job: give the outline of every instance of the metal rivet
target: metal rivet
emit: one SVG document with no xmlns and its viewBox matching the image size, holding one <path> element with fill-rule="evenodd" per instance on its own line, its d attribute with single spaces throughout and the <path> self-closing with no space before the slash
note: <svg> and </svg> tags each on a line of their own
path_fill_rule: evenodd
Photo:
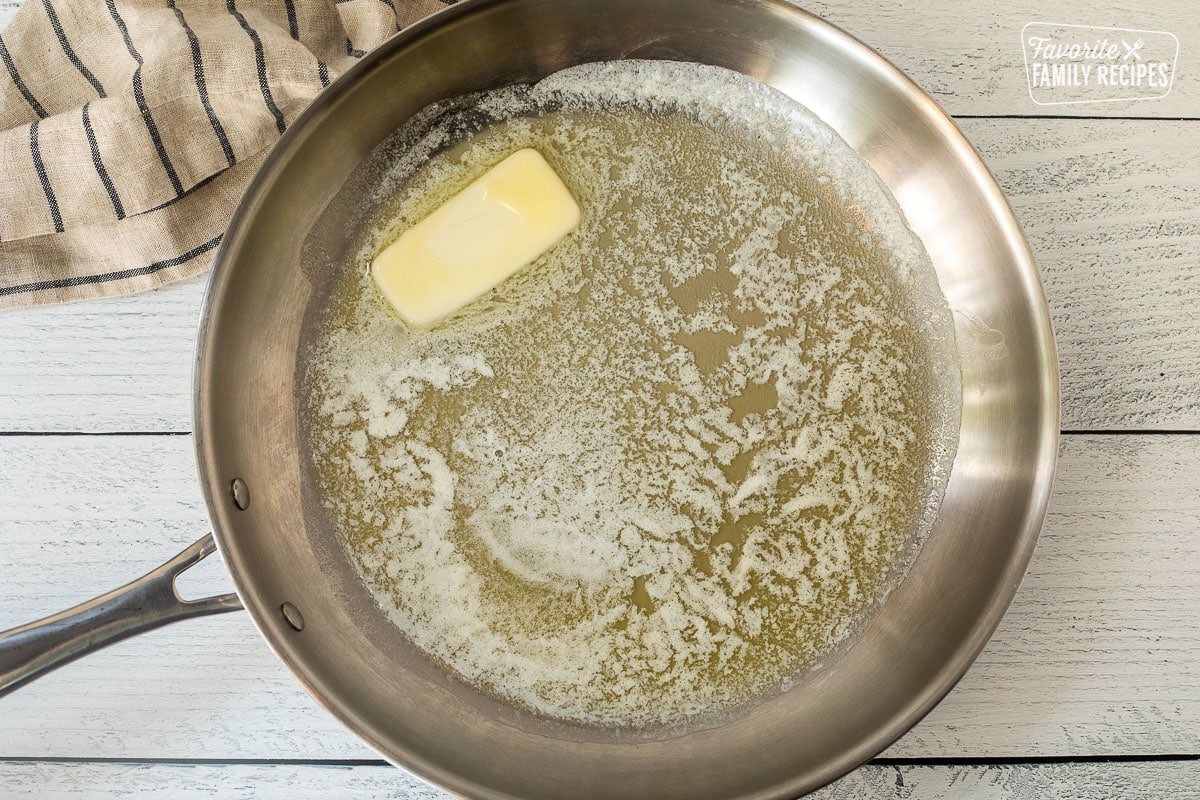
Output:
<svg viewBox="0 0 1200 800">
<path fill-rule="evenodd" d="M 288 602 L 284 602 L 280 608 L 282 614 L 287 623 L 296 631 L 302 631 L 305 625 L 303 617 L 298 609 L 292 604 Z"/>
<path fill-rule="evenodd" d="M 231 492 L 234 503 L 241 510 L 246 510 L 250 503 L 250 493 L 247 485 L 241 478 L 235 478 L 231 483 Z"/>
</svg>

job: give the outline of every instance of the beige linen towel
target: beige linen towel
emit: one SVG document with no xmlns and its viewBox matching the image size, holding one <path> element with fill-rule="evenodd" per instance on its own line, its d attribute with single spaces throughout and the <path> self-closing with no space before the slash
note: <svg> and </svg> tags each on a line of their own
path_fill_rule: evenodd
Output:
<svg viewBox="0 0 1200 800">
<path fill-rule="evenodd" d="M 233 208 L 269 147 L 315 96 L 359 56 L 405 26 L 449 4 L 443 0 L 25 0 L 0 38 L 0 309 L 136 292 L 200 273 L 209 266 Z"/>
</svg>

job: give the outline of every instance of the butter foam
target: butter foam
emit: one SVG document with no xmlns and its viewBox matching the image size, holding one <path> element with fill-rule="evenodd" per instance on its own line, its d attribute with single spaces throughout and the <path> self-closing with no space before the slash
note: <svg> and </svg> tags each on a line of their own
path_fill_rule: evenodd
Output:
<svg viewBox="0 0 1200 800">
<path fill-rule="evenodd" d="M 625 61 L 577 66 L 530 86 L 511 87 L 426 110 L 376 154 L 375 214 L 358 234 L 362 244 L 330 309 L 307 377 L 309 431 L 324 508 L 369 588 L 411 641 L 462 678 L 511 702 L 562 719 L 614 726 L 676 725 L 708 720 L 788 687 L 845 645 L 904 574 L 936 514 L 953 459 L 960 401 L 952 322 L 927 254 L 876 174 L 809 110 L 770 88 L 732 72 L 691 63 Z M 383 245 L 510 152 L 533 146 L 552 164 L 584 209 L 579 228 L 551 252 L 437 329 L 414 333 L 392 316 L 371 285 L 364 267 Z"/>
</svg>

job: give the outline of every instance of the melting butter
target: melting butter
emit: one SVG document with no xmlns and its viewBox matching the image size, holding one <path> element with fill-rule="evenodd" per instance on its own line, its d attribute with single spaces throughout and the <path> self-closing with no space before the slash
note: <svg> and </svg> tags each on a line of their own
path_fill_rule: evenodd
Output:
<svg viewBox="0 0 1200 800">
<path fill-rule="evenodd" d="M 577 225 L 581 213 L 573 197 L 544 157 L 534 149 L 524 148 L 506 157 L 385 248 L 372 262 L 371 273 L 380 291 L 402 318 L 415 327 L 426 328 L 465 307 L 552 248 Z"/>
<path fill-rule="evenodd" d="M 933 517 L 953 459 L 959 402 L 953 324 L 927 256 L 875 174 L 833 132 L 787 98 L 726 70 L 664 62 L 622 62 L 568 69 L 539 84 L 484 95 L 461 118 L 443 114 L 432 128 L 381 152 L 376 214 L 361 232 L 362 247 L 328 309 L 306 384 L 317 487 L 333 526 L 370 590 L 408 639 L 461 678 L 507 701 L 559 718 L 612 726 L 700 725 L 798 681 L 849 641 L 904 573 Z M 528 146 L 546 154 L 583 210 L 577 229 L 532 268 L 520 271 L 441 326 L 416 333 L 386 311 L 363 267 L 381 245 L 420 220 L 507 153 Z M 477 127 L 480 109 L 496 117 Z"/>
</svg>

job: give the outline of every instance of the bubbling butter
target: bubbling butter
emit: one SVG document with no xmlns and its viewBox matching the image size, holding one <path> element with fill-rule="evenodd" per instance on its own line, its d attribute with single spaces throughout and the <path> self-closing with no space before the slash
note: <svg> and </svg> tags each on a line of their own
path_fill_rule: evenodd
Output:
<svg viewBox="0 0 1200 800">
<path fill-rule="evenodd" d="M 327 310 L 304 382 L 316 485 L 329 519 L 370 590 L 409 640 L 462 679 L 511 703 L 561 719 L 637 729 L 704 724 L 793 685 L 845 647 L 904 574 L 937 513 L 957 441 L 960 394 L 952 321 L 927 255 L 878 177 L 829 128 L 788 97 L 733 72 L 695 64 L 625 61 L 572 68 L 531 86 L 512 87 L 426 111 L 376 154 L 376 214 L 360 230 L 361 248 Z M 583 210 L 576 231 L 543 256 L 434 329 L 415 332 L 388 313 L 365 270 L 374 253 L 514 150 L 531 147 L 546 155 Z"/>
</svg>

